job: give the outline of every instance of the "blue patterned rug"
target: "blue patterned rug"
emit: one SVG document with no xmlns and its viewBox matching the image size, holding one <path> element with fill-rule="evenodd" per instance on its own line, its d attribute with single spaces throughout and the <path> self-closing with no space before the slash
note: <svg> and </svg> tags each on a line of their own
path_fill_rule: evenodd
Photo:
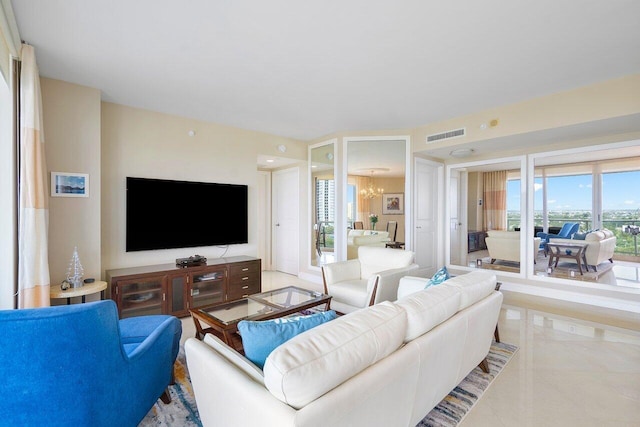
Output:
<svg viewBox="0 0 640 427">
<path fill-rule="evenodd" d="M 453 427 L 458 425 L 501 371 L 515 353 L 519 347 L 513 345 L 493 342 L 488 357 L 490 373 L 486 374 L 478 366 L 428 414 L 417 426 L 421 427 Z M 169 387 L 172 399 L 172 403 L 165 405 L 159 400 L 138 426 L 144 427 L 152 426 L 171 427 L 202 426 L 198 413 L 190 380 L 185 361 L 184 350 L 181 346 L 176 365 L 176 384 Z"/>
</svg>

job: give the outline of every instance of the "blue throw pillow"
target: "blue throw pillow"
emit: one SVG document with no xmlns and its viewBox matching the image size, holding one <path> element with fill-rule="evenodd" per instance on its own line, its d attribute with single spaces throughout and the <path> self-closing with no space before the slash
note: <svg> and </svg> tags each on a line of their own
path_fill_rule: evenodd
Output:
<svg viewBox="0 0 640 427">
<path fill-rule="evenodd" d="M 238 323 L 238 330 L 241 336 L 246 358 L 258 366 L 263 369 L 266 359 L 271 352 L 277 347 L 290 339 L 303 332 L 328 321 L 335 319 L 337 316 L 335 311 L 331 310 L 310 315 L 276 319 L 264 321 L 249 321 L 243 320 Z"/>
<path fill-rule="evenodd" d="M 576 233 L 573 235 L 573 239 L 576 240 L 585 240 L 586 236 L 589 233 Z"/>
<path fill-rule="evenodd" d="M 440 284 L 447 280 L 451 277 L 446 267 L 447 266 L 444 266 L 436 272 L 428 281 L 425 287 L 425 289 L 430 287 L 436 285 Z"/>
</svg>

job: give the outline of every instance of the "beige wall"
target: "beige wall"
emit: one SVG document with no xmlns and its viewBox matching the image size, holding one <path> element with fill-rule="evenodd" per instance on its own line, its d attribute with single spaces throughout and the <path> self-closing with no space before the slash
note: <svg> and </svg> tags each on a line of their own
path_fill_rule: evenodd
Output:
<svg viewBox="0 0 640 427">
<path fill-rule="evenodd" d="M 640 114 L 640 74 L 602 82 L 572 90 L 532 99 L 501 107 L 491 109 L 419 127 L 414 130 L 412 140 L 414 153 L 427 150 L 426 136 L 444 131 L 465 127 L 466 137 L 430 144 L 429 149 L 448 147 L 452 149 L 458 145 L 476 141 L 488 140 L 566 127 L 636 114 Z M 506 139 L 492 145 L 500 156 L 511 150 L 510 141 Z M 498 119 L 498 125 L 482 130 L 479 126 L 494 119 Z M 532 151 L 525 148 L 514 152 L 527 152 Z"/>
<path fill-rule="evenodd" d="M 483 206 L 479 206 L 479 200 L 483 200 L 483 195 L 482 172 L 470 172 L 468 175 L 468 192 L 467 196 L 468 218 L 467 225 L 469 230 L 483 230 Z"/>
<path fill-rule="evenodd" d="M 132 252 L 125 252 L 125 180 L 127 176 L 240 184 L 249 185 L 249 244 L 231 246 L 225 256 L 243 255 L 256 256 L 258 251 L 257 222 L 258 216 L 263 216 L 266 212 L 258 212 L 257 155 L 262 154 L 276 154 L 279 143 L 287 145 L 287 157 L 306 159 L 306 144 L 282 137 L 143 110 L 105 102 L 102 106 L 102 153 L 101 157 L 103 186 L 102 199 L 102 253 L 103 269 L 174 262 L 176 258 L 189 256 L 197 253 L 208 258 L 215 258 L 224 254 L 224 248 L 216 247 L 178 249 Z M 202 200 L 185 201 L 185 209 L 204 209 Z M 150 218 L 155 209 L 162 209 L 162 200 L 157 205 L 149 208 Z M 196 131 L 194 137 L 187 135 L 190 130 Z"/>
<path fill-rule="evenodd" d="M 100 150 L 100 91 L 95 89 L 46 78 L 41 78 L 41 84 L 43 107 L 45 147 L 48 171 L 82 173 L 89 174 L 89 198 L 49 197 L 49 260 L 51 285 L 56 286 L 64 279 L 74 247 L 77 246 L 80 259 L 84 269 L 85 277 L 101 278 L 101 173 Z M 87 298 L 97 298 L 98 294 Z"/>
</svg>

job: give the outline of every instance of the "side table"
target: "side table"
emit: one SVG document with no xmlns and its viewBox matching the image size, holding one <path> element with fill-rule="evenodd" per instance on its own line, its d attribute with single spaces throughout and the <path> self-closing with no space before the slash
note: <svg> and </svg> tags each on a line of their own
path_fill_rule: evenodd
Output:
<svg viewBox="0 0 640 427">
<path fill-rule="evenodd" d="M 92 283 L 85 284 L 81 287 L 74 288 L 70 288 L 66 290 L 62 290 L 59 285 L 50 285 L 50 298 L 53 299 L 67 298 L 67 305 L 70 305 L 70 298 L 81 296 L 82 298 L 82 303 L 85 303 L 85 297 L 88 295 L 99 292 L 101 292 L 100 299 L 104 299 L 104 292 L 107 287 L 107 281 L 96 281 Z"/>
<path fill-rule="evenodd" d="M 584 265 L 588 273 L 589 269 L 586 259 L 585 251 L 588 244 L 562 243 L 553 242 L 555 243 L 546 243 L 549 250 L 550 257 L 548 266 L 550 267 L 557 268 L 558 262 L 560 258 L 570 258 L 576 261 L 580 274 L 583 275 L 583 270 L 582 265 Z"/>
</svg>

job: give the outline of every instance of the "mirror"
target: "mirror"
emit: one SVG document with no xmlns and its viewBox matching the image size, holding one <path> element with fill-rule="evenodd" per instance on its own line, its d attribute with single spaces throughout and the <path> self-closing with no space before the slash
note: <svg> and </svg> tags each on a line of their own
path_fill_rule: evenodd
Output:
<svg viewBox="0 0 640 427">
<path fill-rule="evenodd" d="M 401 248 L 407 240 L 405 215 L 408 200 L 405 199 L 406 185 L 406 170 L 408 147 L 408 138 L 373 137 L 345 138 L 347 146 L 347 186 L 346 191 L 347 259 L 357 258 L 358 245 L 367 244 L 384 247 L 389 246 Z M 394 246 L 391 242 L 397 242 Z"/>
<path fill-rule="evenodd" d="M 310 260 L 312 266 L 319 267 L 327 263 L 335 262 L 335 225 L 336 203 L 335 158 L 335 142 L 330 142 L 311 146 L 309 154 L 309 164 L 311 204 L 311 222 L 310 226 L 311 236 L 309 240 L 312 244 Z"/>
<path fill-rule="evenodd" d="M 561 279 L 593 284 L 615 286 L 619 289 L 639 287 L 640 248 L 637 237 L 640 223 L 640 204 L 631 195 L 634 189 L 640 187 L 640 145 L 636 144 L 621 144 L 617 147 L 608 146 L 604 149 L 583 149 L 578 152 L 546 153 L 534 157 L 533 212 L 535 233 L 541 236 L 549 235 L 546 257 L 539 255 L 534 274 L 548 280 Z M 578 257 L 583 261 L 578 264 Z"/>
<path fill-rule="evenodd" d="M 521 230 L 521 203 L 523 159 L 513 159 L 508 161 L 473 163 L 449 166 L 449 218 L 450 264 L 460 266 L 498 270 L 502 273 L 521 273 L 524 263 L 521 262 L 521 250 L 520 239 L 525 237 Z"/>
</svg>

